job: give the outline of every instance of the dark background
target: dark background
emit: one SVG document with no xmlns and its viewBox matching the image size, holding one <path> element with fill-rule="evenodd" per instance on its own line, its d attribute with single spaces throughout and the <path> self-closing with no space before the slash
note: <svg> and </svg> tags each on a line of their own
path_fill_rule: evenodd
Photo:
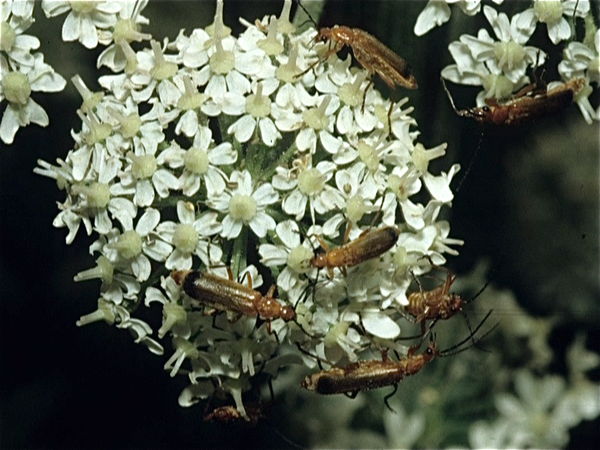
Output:
<svg viewBox="0 0 600 450">
<path fill-rule="evenodd" d="M 38 158 L 53 163 L 73 146 L 69 129 L 81 129 L 75 111 L 81 102 L 70 81 L 64 93 L 31 96 L 47 110 L 51 124 L 46 129 L 32 126 L 19 130 L 12 146 L 0 145 L 0 368 L 0 447 L 5 448 L 174 448 L 289 447 L 265 422 L 253 429 L 231 429 L 201 422 L 203 407 L 180 408 L 176 400 L 187 381 L 183 376 L 172 379 L 161 369 L 169 354 L 158 358 L 134 343 L 127 332 L 98 323 L 77 329 L 75 320 L 95 309 L 100 282 L 75 283 L 72 276 L 94 264 L 87 250 L 93 239 L 80 230 L 73 244 L 65 246 L 66 229 L 56 229 L 51 225 L 65 196 L 52 180 L 33 174 Z M 485 130 L 478 153 L 452 207 L 452 236 L 466 241 L 458 257 L 450 257 L 448 265 L 460 273 L 468 272 L 481 257 L 489 257 L 498 268 L 493 282 L 513 290 L 524 308 L 536 315 L 560 314 L 561 321 L 550 340 L 558 355 L 569 345 L 577 329 L 589 332 L 588 347 L 599 353 L 598 210 L 598 125 L 586 126 L 576 106 L 554 117 L 517 129 Z M 408 95 L 421 131 L 419 139 L 427 149 L 445 141 L 449 143 L 448 156 L 432 163 L 430 172 L 447 171 L 453 162 L 460 162 L 463 168 L 455 182 L 462 177 L 479 143 L 481 127 L 454 115 L 439 84 L 439 70 L 452 62 L 443 42 L 457 39 L 464 15 L 454 9 L 453 22 L 418 39 L 411 28 L 424 2 L 364 2 L 328 2 L 319 25 L 344 24 L 368 30 L 411 63 L 420 85 L 418 92 L 398 92 L 398 98 Z M 37 23 L 27 32 L 40 37 L 46 60 L 68 80 L 77 72 L 95 90 L 93 70 L 99 50 L 87 51 L 77 43 L 56 45 L 65 16 L 47 21 L 38 8 Z M 179 28 L 203 27 L 213 22 L 214 2 L 151 2 L 144 12 L 155 38 L 175 38 Z M 266 14 L 279 14 L 282 2 L 225 2 L 225 22 L 237 34 L 243 30 L 236 18 L 241 15 L 251 21 Z M 572 432 L 570 448 L 585 448 L 598 433 L 598 420 L 581 424 Z M 451 85 L 458 106 L 470 106 L 477 90 Z M 272 422 L 285 434 L 286 414 L 274 409 Z M 544 46 L 545 29 L 535 33 L 532 45 Z M 468 18 L 470 35 L 486 23 L 482 22 Z M 549 68 L 547 80 L 559 78 Z M 379 86 L 387 96 L 391 93 L 387 87 Z"/>
</svg>

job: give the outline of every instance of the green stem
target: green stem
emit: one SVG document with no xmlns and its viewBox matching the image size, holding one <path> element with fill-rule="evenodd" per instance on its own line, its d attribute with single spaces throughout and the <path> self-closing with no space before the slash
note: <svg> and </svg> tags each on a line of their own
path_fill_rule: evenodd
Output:
<svg viewBox="0 0 600 450">
<path fill-rule="evenodd" d="M 231 257 L 230 263 L 231 269 L 235 278 L 237 279 L 240 272 L 246 268 L 247 264 L 247 253 L 248 231 L 248 227 L 244 225 L 237 239 L 234 240 L 234 245 Z"/>
</svg>

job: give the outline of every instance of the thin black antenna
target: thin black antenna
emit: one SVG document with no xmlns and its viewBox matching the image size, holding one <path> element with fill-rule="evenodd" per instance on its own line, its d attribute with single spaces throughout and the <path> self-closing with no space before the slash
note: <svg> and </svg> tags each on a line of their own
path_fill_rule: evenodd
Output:
<svg viewBox="0 0 600 450">
<path fill-rule="evenodd" d="M 313 18 L 306 8 L 302 4 L 299 0 L 297 0 L 297 3 L 305 13 L 313 24 L 315 25 L 315 28 L 318 28 L 318 24 Z"/>
<path fill-rule="evenodd" d="M 442 357 L 455 355 L 462 352 L 467 350 L 473 346 L 473 345 L 468 346 L 461 349 L 458 348 L 473 338 L 473 335 L 480 329 L 490 316 L 494 310 L 490 310 L 478 325 L 475 329 L 472 334 L 467 337 L 457 344 L 442 351 L 438 351 L 438 355 Z M 495 329 L 499 325 L 499 321 L 489 330 L 480 337 L 477 341 L 478 343 L 483 339 Z"/>
<path fill-rule="evenodd" d="M 464 175 L 460 181 L 455 192 L 456 193 L 458 193 L 463 183 L 467 177 L 473 165 L 478 152 L 481 146 L 483 137 L 483 133 L 484 131 L 482 127 L 479 137 L 477 146 L 475 151 L 472 156 L 466 171 Z"/>
</svg>

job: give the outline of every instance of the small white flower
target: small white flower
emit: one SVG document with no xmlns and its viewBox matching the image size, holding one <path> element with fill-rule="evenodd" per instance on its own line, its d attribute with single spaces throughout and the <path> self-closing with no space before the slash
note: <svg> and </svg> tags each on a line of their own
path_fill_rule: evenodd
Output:
<svg viewBox="0 0 600 450">
<path fill-rule="evenodd" d="M 512 83 L 516 84 L 525 76 L 528 64 L 541 65 L 544 60 L 545 54 L 540 50 L 534 47 L 525 45 L 535 30 L 535 25 L 528 28 L 518 28 L 516 24 L 520 18 L 520 14 L 515 14 L 510 21 L 506 14 L 497 12 L 494 8 L 486 5 L 483 9 L 485 15 L 493 29 L 498 41 L 491 38 L 487 30 L 481 29 L 478 33 L 477 38 L 467 35 L 462 35 L 459 40 L 466 45 L 476 61 L 487 64 L 493 74 L 503 73 Z"/>
<path fill-rule="evenodd" d="M 158 337 L 163 338 L 168 331 L 172 331 L 172 335 L 184 338 L 191 335 L 190 325 L 188 322 L 188 317 L 187 310 L 190 306 L 181 295 L 181 289 L 175 282 L 172 277 L 161 277 L 161 286 L 166 293 L 166 297 L 159 289 L 151 286 L 146 289 L 144 304 L 149 307 L 152 302 L 160 302 L 163 306 L 163 323 L 161 327 L 158 331 Z"/>
<path fill-rule="evenodd" d="M 314 257 L 314 252 L 308 239 L 301 243 L 298 225 L 295 221 L 287 220 L 277 224 L 276 229 L 276 234 L 283 245 L 264 244 L 260 245 L 259 250 L 261 257 L 261 262 L 268 267 L 273 267 L 286 266 L 281 271 L 277 278 L 277 286 L 293 298 L 299 298 L 300 293 L 307 287 L 307 277 L 314 277 L 314 268 L 310 268 L 310 260 Z M 292 303 L 297 303 L 292 300 Z"/>
<path fill-rule="evenodd" d="M 517 22 L 518 28 L 527 29 L 535 28 L 538 22 L 546 23 L 547 27 L 548 35 L 553 44 L 558 44 L 560 41 L 570 39 L 572 30 L 569 21 L 574 17 L 584 17 L 590 12 L 590 2 L 587 0 L 534 0 L 533 7 L 526 10 L 521 13 Z"/>
<path fill-rule="evenodd" d="M 174 251 L 167 259 L 165 265 L 166 269 L 190 269 L 192 265 L 192 254 L 198 256 L 206 267 L 221 261 L 222 251 L 218 246 L 210 243 L 209 237 L 221 232 L 221 226 L 217 221 L 217 212 L 206 212 L 196 219 L 195 209 L 193 204 L 182 201 L 178 201 L 177 206 L 177 213 L 180 224 L 170 221 L 162 222 L 157 228 L 157 234 L 164 240 L 171 243 L 174 247 Z"/>
<path fill-rule="evenodd" d="M 139 26 L 148 24 L 149 20 L 140 14 L 146 6 L 149 0 L 138 0 L 136 1 L 127 1 L 119 3 L 120 9 L 117 21 L 112 29 L 104 30 L 98 30 L 98 40 L 102 45 L 109 46 L 98 56 L 97 67 L 107 66 L 114 72 L 119 72 L 125 69 L 127 64 L 127 60 L 120 44 L 121 41 L 132 42 L 132 41 L 139 42 L 143 40 L 149 40 L 152 38 L 151 34 L 139 32 Z"/>
<path fill-rule="evenodd" d="M 10 65 L 15 70 L 18 65 L 32 66 L 34 63 L 34 57 L 30 54 L 31 50 L 39 49 L 40 43 L 39 39 L 33 36 L 22 34 L 35 22 L 32 16 L 33 12 L 34 1 L 30 0 L 26 1 L 11 1 L 2 2 L 0 10 L 0 50 L 6 53 Z"/>
<path fill-rule="evenodd" d="M 160 213 L 156 210 L 152 208 L 148 208 L 138 221 L 135 229 L 130 229 L 123 227 L 122 233 L 114 229 L 107 235 L 108 241 L 102 250 L 111 263 L 119 266 L 124 265 L 129 268 L 136 277 L 138 281 L 145 281 L 150 276 L 151 268 L 149 257 L 157 261 L 165 261 L 172 251 L 171 245 L 155 237 L 155 230 L 160 221 Z"/>
<path fill-rule="evenodd" d="M 3 55 L 0 55 L 0 102 L 6 100 L 8 104 L 4 112 L 0 126 L 0 138 L 6 144 L 11 144 L 18 129 L 28 125 L 32 122 L 44 127 L 49 124 L 49 119 L 43 108 L 30 97 L 32 91 L 55 92 L 63 90 L 66 85 L 66 79 L 54 72 L 53 68 L 45 63 L 43 54 L 36 52 L 32 66 L 21 65 L 17 71 L 10 70 L 9 65 Z"/>
<path fill-rule="evenodd" d="M 277 129 L 273 121 L 270 117 L 272 108 L 279 108 L 276 104 L 272 104 L 269 96 L 271 92 L 265 92 L 263 95 L 263 84 L 259 83 L 256 88 L 256 94 L 252 94 L 246 97 L 246 114 L 228 128 L 228 134 L 234 134 L 238 142 L 247 142 L 254 135 L 257 128 L 258 127 L 262 141 L 268 146 L 274 146 L 278 139 L 282 137 L 281 133 Z M 277 88 L 276 84 L 273 88 Z"/>
<path fill-rule="evenodd" d="M 414 27 L 414 35 L 421 36 L 425 34 L 435 27 L 442 25 L 448 21 L 451 15 L 450 4 L 457 4 L 464 13 L 470 16 L 477 14 L 481 8 L 481 0 L 429 0 L 427 4 L 418 17 Z M 493 0 L 495 4 L 501 4 L 504 0 Z"/>
<path fill-rule="evenodd" d="M 481 106 L 485 105 L 485 99 L 490 98 L 499 99 L 508 98 L 516 90 L 528 83 L 528 78 L 525 74 L 515 83 L 505 76 L 497 66 L 487 61 L 485 63 L 477 61 L 472 55 L 468 45 L 462 42 L 456 41 L 449 44 L 449 50 L 457 64 L 453 64 L 444 68 L 441 73 L 442 77 L 455 83 L 469 85 L 481 86 L 485 89 L 479 92 L 476 99 L 477 106 Z"/>
<path fill-rule="evenodd" d="M 114 26 L 117 20 L 116 15 L 120 10 L 121 6 L 120 2 L 107 1 L 91 2 L 71 2 L 64 0 L 44 0 L 42 3 L 42 8 L 47 17 L 54 17 L 70 11 L 62 27 L 62 38 L 64 42 L 78 41 L 88 49 L 95 48 L 98 44 L 98 29 L 106 29 Z"/>
<path fill-rule="evenodd" d="M 270 183 L 263 183 L 255 186 L 249 171 L 234 171 L 231 176 L 229 182 L 236 187 L 225 191 L 220 195 L 215 197 L 209 201 L 209 207 L 227 213 L 222 222 L 223 229 L 221 235 L 228 239 L 234 239 L 238 237 L 244 225 L 248 225 L 258 237 L 265 237 L 268 231 L 275 229 L 276 224 L 273 218 L 265 212 L 266 207 L 277 202 L 279 196 Z"/>
<path fill-rule="evenodd" d="M 529 371 L 521 370 L 515 374 L 515 389 L 520 398 L 504 393 L 498 394 L 495 398 L 496 407 L 502 415 L 504 420 L 510 422 L 511 430 L 508 440 L 508 447 L 514 448 L 535 447 L 543 448 L 562 447 L 568 443 L 569 437 L 568 431 L 570 419 L 559 414 L 561 412 L 556 406 L 565 392 L 565 380 L 561 377 L 549 375 L 541 379 L 536 379 Z"/>
<path fill-rule="evenodd" d="M 587 78 L 590 83 L 600 83 L 600 61 L 599 57 L 600 49 L 600 30 L 598 30 L 594 37 L 594 49 L 578 42 L 572 42 L 563 50 L 563 58 L 558 67 L 559 72 L 564 80 L 570 80 L 574 78 Z"/>
<path fill-rule="evenodd" d="M 179 178 L 180 187 L 186 196 L 192 196 L 198 192 L 202 181 L 204 181 L 209 197 L 219 195 L 224 191 L 226 175 L 216 166 L 226 166 L 234 164 L 239 156 L 229 142 L 224 142 L 214 147 L 208 148 L 213 143 L 211 130 L 207 127 L 200 127 L 190 148 L 185 151 L 175 142 L 159 155 L 158 161 L 167 164 L 173 168 L 183 167 L 183 171 Z"/>
<path fill-rule="evenodd" d="M 151 205 L 155 197 L 155 190 L 161 198 L 166 198 L 169 194 L 169 190 L 179 189 L 179 181 L 172 172 L 159 166 L 159 161 L 154 154 L 155 149 L 147 149 L 140 143 L 135 146 L 135 153 L 130 151 L 125 156 L 128 164 L 125 169 L 119 173 L 120 183 L 116 183 L 113 188 L 113 192 L 118 195 L 127 195 L 134 194 L 133 201 L 137 206 L 147 206 Z"/>
<path fill-rule="evenodd" d="M 298 173 L 287 172 L 278 167 L 278 174 L 273 177 L 274 186 L 279 189 L 292 190 L 284 199 L 282 205 L 283 210 L 288 214 L 295 216 L 296 220 L 300 220 L 305 214 L 308 203 L 313 224 L 316 223 L 315 214 L 323 214 L 334 209 L 339 209 L 343 207 L 344 203 L 343 197 L 338 190 L 326 183 L 332 177 L 337 167 L 334 163 L 326 161 L 319 162 L 316 167 L 311 167 L 310 163 L 303 160 L 297 166 L 295 170 Z"/>
</svg>

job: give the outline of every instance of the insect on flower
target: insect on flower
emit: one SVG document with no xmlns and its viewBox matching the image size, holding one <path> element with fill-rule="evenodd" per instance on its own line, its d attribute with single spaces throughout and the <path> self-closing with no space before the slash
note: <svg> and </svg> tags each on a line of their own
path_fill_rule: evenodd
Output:
<svg viewBox="0 0 600 450">
<path fill-rule="evenodd" d="M 235 281 L 230 269 L 228 268 L 229 279 L 206 272 L 195 270 L 177 270 L 172 272 L 171 276 L 179 286 L 181 286 L 188 296 L 199 301 L 208 306 L 220 310 L 232 311 L 239 314 L 238 318 L 244 315 L 254 317 L 258 316 L 267 322 L 267 331 L 271 333 L 270 321 L 279 318 L 285 321 L 292 321 L 296 319 L 295 310 L 290 306 L 281 304 L 273 297 L 275 290 L 275 285 L 271 286 L 265 297 L 258 291 L 252 289 L 252 279 L 248 276 L 248 287 Z"/>
<path fill-rule="evenodd" d="M 415 279 L 419 287 L 419 291 L 413 292 L 408 295 L 408 305 L 404 306 L 405 318 L 412 322 L 421 324 L 421 332 L 424 339 L 426 335 L 426 320 L 433 320 L 429 327 L 429 331 L 433 327 L 438 320 L 446 320 L 458 313 L 462 313 L 470 330 L 470 325 L 466 316 L 463 311 L 463 307 L 476 299 L 486 288 L 489 283 L 489 281 L 470 299 L 464 299 L 461 295 L 449 292 L 452 285 L 456 279 L 456 274 L 446 268 L 434 264 L 429 256 L 425 256 L 429 261 L 432 267 L 435 269 L 443 271 L 447 274 L 445 282 L 441 285 L 429 291 L 425 291 L 417 278 Z"/>
<path fill-rule="evenodd" d="M 344 394 L 353 398 L 361 391 L 379 388 L 394 385 L 394 391 L 385 397 L 386 405 L 389 398 L 395 394 L 399 382 L 408 376 L 418 373 L 425 365 L 436 357 L 443 357 L 455 355 L 471 348 L 473 344 L 462 348 L 458 348 L 471 339 L 493 312 L 490 311 L 471 334 L 461 342 L 445 350 L 438 350 L 432 335 L 430 342 L 424 352 L 420 354 L 414 354 L 414 349 L 409 350 L 407 356 L 402 358 L 397 361 L 386 358 L 382 360 L 369 360 L 355 362 L 343 367 L 336 367 L 309 375 L 302 381 L 301 386 L 307 390 L 311 390 L 323 395 Z M 481 336 L 478 342 L 495 329 L 497 324 Z"/>
<path fill-rule="evenodd" d="M 225 425 L 236 424 L 243 424 L 251 426 L 255 426 L 262 418 L 266 417 L 263 413 L 260 404 L 246 404 L 244 408 L 247 415 L 243 415 L 234 405 L 227 405 L 215 408 L 211 412 L 206 411 L 202 419 L 206 422 L 218 422 Z"/>
<path fill-rule="evenodd" d="M 509 99 L 504 101 L 493 98 L 485 99 L 487 105 L 460 110 L 457 109 L 443 79 L 442 80 L 443 86 L 454 110 L 458 116 L 472 118 L 482 124 L 505 125 L 515 125 L 545 117 L 565 109 L 572 103 L 576 96 L 586 85 L 586 78 L 575 78 L 551 90 L 540 89 L 537 83 L 526 86 Z"/>
<path fill-rule="evenodd" d="M 371 74 L 377 74 L 388 86 L 394 90 L 394 96 L 388 112 L 388 124 L 395 100 L 397 85 L 413 90 L 419 87 L 413 74 L 410 64 L 369 33 L 361 29 L 335 25 L 331 28 L 321 28 L 315 38 L 316 43 L 328 40 L 334 45 L 319 60 L 300 75 L 309 71 L 317 64 L 326 60 L 332 55 L 338 52 L 345 46 L 350 47 L 356 60 Z M 373 82 L 373 78 L 365 91 L 363 99 L 363 109 L 368 88 Z M 310 14 L 299 1 L 299 4 L 310 18 Z M 316 27 L 316 22 L 311 18 Z"/>
<path fill-rule="evenodd" d="M 330 278 L 333 278 L 333 268 L 338 267 L 346 277 L 346 268 L 351 267 L 383 254 L 393 247 L 397 242 L 399 235 L 399 231 L 394 227 L 388 227 L 377 229 L 364 231 L 358 238 L 339 247 L 331 250 L 322 238 L 316 236 L 325 252 L 317 254 L 310 261 L 311 266 L 321 269 L 326 268 L 329 270 Z"/>
</svg>

